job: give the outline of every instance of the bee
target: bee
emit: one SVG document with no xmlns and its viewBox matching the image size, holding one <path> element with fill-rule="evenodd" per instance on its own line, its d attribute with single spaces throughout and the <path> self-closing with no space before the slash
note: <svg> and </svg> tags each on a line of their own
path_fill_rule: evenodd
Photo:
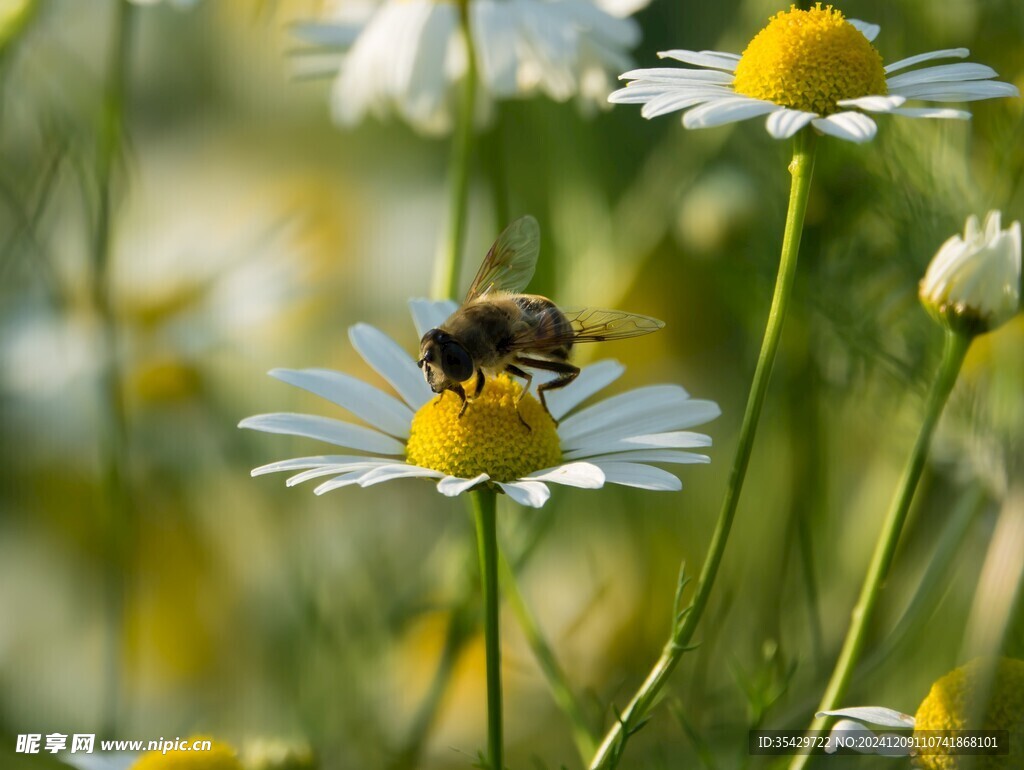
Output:
<svg viewBox="0 0 1024 770">
<path fill-rule="evenodd" d="M 520 401 L 533 380 L 527 368 L 553 372 L 558 376 L 536 388 L 543 408 L 550 415 L 545 398 L 547 392 L 565 387 L 576 378 L 581 370 L 568 361 L 573 344 L 628 338 L 648 334 L 664 327 L 663 321 L 622 311 L 593 309 L 563 310 L 547 297 L 520 293 L 532 278 L 539 254 L 540 236 L 538 222 L 531 216 L 525 216 L 508 225 L 489 250 L 460 308 L 438 327 L 425 332 L 421 340 L 419 365 L 433 393 L 454 392 L 462 401 L 459 417 L 464 414 L 469 403 L 464 385 L 472 381 L 473 399 L 481 395 L 486 377 L 506 372 L 525 381 Z"/>
</svg>

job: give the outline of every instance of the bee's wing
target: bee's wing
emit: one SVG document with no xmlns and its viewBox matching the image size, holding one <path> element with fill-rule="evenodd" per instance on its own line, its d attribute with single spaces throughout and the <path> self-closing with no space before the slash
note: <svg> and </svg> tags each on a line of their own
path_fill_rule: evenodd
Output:
<svg viewBox="0 0 1024 770">
<path fill-rule="evenodd" d="M 512 341 L 508 348 L 511 351 L 539 351 L 584 342 L 595 342 L 622 339 L 644 335 L 664 328 L 664 322 L 654 318 L 622 311 L 592 308 L 578 309 L 556 309 L 552 307 L 541 315 L 547 316 L 542 322 L 533 327 L 524 329 L 520 337 Z"/>
<path fill-rule="evenodd" d="M 654 318 L 624 311 L 590 308 L 561 310 L 573 329 L 572 342 L 593 342 L 628 338 L 644 335 L 659 330 L 665 326 L 664 322 Z"/>
<path fill-rule="evenodd" d="M 538 222 L 531 216 L 525 216 L 511 223 L 500 235 L 487 254 L 467 293 L 464 303 L 489 292 L 495 291 L 520 292 L 526 287 L 533 275 L 538 257 L 540 245 L 540 234 Z"/>
</svg>

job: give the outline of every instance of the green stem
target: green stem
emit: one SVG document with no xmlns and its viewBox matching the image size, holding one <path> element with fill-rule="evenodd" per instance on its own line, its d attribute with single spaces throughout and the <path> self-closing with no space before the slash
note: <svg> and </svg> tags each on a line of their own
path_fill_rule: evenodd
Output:
<svg viewBox="0 0 1024 770">
<path fill-rule="evenodd" d="M 850 625 L 836 665 L 818 708 L 818 712 L 837 709 L 841 704 L 865 644 L 867 632 L 894 557 L 899 538 L 925 464 L 933 433 L 949 395 L 955 383 L 971 341 L 971 336 L 947 331 L 942 362 L 927 399 L 924 419 L 877 542 L 857 603 L 852 612 Z M 796 755 L 790 765 L 791 770 L 796 770 L 806 765 L 809 755 Z M 815 718 L 810 727 L 813 731 L 826 729 L 830 718 Z"/>
<path fill-rule="evenodd" d="M 738 444 L 723 503 L 692 601 L 674 625 L 673 632 L 659 659 L 620 717 L 607 733 L 590 766 L 592 770 L 615 767 L 630 735 L 642 723 L 689 644 L 706 607 L 725 549 L 738 503 L 785 318 L 795 277 L 798 253 L 814 165 L 815 138 L 811 130 L 803 130 L 795 138 L 793 158 L 789 167 L 792 178 L 790 196 L 779 267 L 771 308 L 740 432 Z"/>
<path fill-rule="evenodd" d="M 597 738 L 589 724 L 577 699 L 568 683 L 568 679 L 543 635 L 538 623 L 526 604 L 518 586 L 515 574 L 502 553 L 500 558 L 501 584 L 504 595 L 539 665 L 556 703 L 571 722 L 573 737 L 581 758 L 584 763 L 592 756 L 598 745 Z"/>
<path fill-rule="evenodd" d="M 119 338 L 116 314 L 111 297 L 110 258 L 111 254 L 113 197 L 112 178 L 123 140 L 126 95 L 133 26 L 132 22 L 134 5 L 126 0 L 119 0 L 114 14 L 111 50 L 101 114 L 99 118 L 95 166 L 98 200 L 92 248 L 92 296 L 103 334 L 106 361 L 101 380 L 101 390 L 105 403 L 106 434 L 101 443 L 104 494 L 108 507 L 107 529 L 111 553 L 107 582 L 107 599 L 111 622 L 105 665 L 106 669 L 105 728 L 113 735 L 117 721 L 120 697 L 121 635 L 123 631 L 126 584 L 126 562 L 131 538 L 130 501 L 124 476 L 127 456 L 127 423 L 119 355 Z"/>
<path fill-rule="evenodd" d="M 472 492 L 473 509 L 476 526 L 483 598 L 488 722 L 488 767 L 492 770 L 503 770 L 503 735 L 500 657 L 498 582 L 498 554 L 496 528 L 496 492 L 486 488 Z"/>
<path fill-rule="evenodd" d="M 475 51 L 468 14 L 468 2 L 459 2 L 461 27 L 466 44 L 467 66 L 462 88 L 458 118 L 451 150 L 449 173 L 450 194 L 447 232 L 444 247 L 435 269 L 432 293 L 433 299 L 453 299 L 459 296 L 459 286 L 468 207 L 471 156 L 473 147 L 473 129 L 477 83 L 478 77 Z"/>
</svg>

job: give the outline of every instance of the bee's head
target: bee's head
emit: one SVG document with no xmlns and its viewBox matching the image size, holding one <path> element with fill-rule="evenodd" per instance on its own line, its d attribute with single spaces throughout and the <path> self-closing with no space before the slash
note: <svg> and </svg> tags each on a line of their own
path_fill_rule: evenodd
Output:
<svg viewBox="0 0 1024 770">
<path fill-rule="evenodd" d="M 463 346 L 448 333 L 436 328 L 426 332 L 421 341 L 421 356 L 416 364 L 423 370 L 426 381 L 435 394 L 451 388 L 453 384 L 464 382 L 472 377 L 475 367 L 472 358 Z"/>
</svg>

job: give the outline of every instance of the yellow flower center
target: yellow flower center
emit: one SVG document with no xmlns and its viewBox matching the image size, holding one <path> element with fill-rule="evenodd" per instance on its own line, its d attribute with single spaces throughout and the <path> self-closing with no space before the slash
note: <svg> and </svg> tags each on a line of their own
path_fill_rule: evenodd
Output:
<svg viewBox="0 0 1024 770">
<path fill-rule="evenodd" d="M 156 750 L 143 753 L 131 767 L 131 770 L 243 770 L 235 751 L 229 745 L 213 740 L 209 749 L 193 748 L 196 743 L 210 739 L 205 736 L 191 736 L 182 741 L 178 749 L 173 748 L 165 752 Z"/>
<path fill-rule="evenodd" d="M 915 717 L 915 730 L 939 731 L 971 729 L 1008 730 L 1011 755 L 976 757 L 978 770 L 1010 769 L 1019 766 L 1019 750 L 1024 744 L 1024 661 L 1004 657 L 996 662 L 979 658 L 947 674 L 934 683 L 928 695 L 919 707 Z M 935 755 L 922 750 L 917 760 L 919 766 L 928 770 L 955 770 L 963 765 L 963 757 L 942 753 L 943 749 L 937 747 Z M 987 695 L 987 705 L 978 701 Z"/>
<path fill-rule="evenodd" d="M 845 20 L 841 12 L 817 3 L 815 7 L 805 11 L 792 6 L 789 11 L 776 14 L 748 45 L 736 69 L 733 87 L 737 93 L 803 111 L 826 115 L 839 111 L 838 101 L 872 95 L 885 95 L 887 91 L 882 58 L 863 34 Z"/>
<path fill-rule="evenodd" d="M 423 406 L 413 418 L 410 437 L 407 443 L 407 458 L 410 463 L 462 478 L 471 478 L 485 472 L 494 481 L 507 482 L 560 463 L 561 457 L 560 443 L 554 422 L 536 399 L 527 394 L 517 403 L 522 388 L 505 374 L 487 380 L 481 396 L 470 401 L 463 415 L 458 417 L 462 401 L 454 394 L 443 393 Z"/>
</svg>

